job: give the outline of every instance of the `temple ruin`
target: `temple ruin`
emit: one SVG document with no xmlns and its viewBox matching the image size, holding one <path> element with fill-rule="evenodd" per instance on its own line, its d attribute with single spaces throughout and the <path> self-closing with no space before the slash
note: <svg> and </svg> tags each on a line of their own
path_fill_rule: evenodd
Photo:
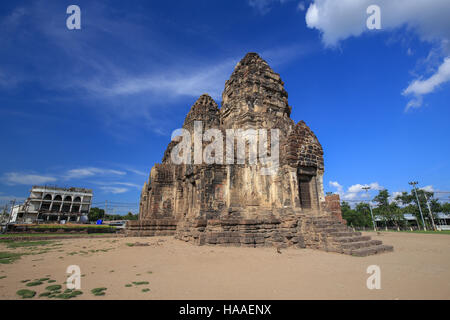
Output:
<svg viewBox="0 0 450 320">
<path fill-rule="evenodd" d="M 336 195 L 325 197 L 323 187 L 324 164 L 322 147 L 313 131 L 302 120 L 296 124 L 290 117 L 291 107 L 288 103 L 288 95 L 280 77 L 257 53 L 248 53 L 236 66 L 223 91 L 221 109 L 209 95 L 201 95 L 188 112 L 182 127 L 194 136 L 194 128 L 200 124 L 202 132 L 212 128 L 220 130 L 225 138 L 227 130 L 278 129 L 279 163 L 275 174 L 260 174 L 265 165 L 258 163 L 200 163 L 174 164 L 171 155 L 179 141 L 175 139 L 170 142 L 160 164 L 156 164 L 151 170 L 149 180 L 143 186 L 140 201 L 139 221 L 128 221 L 126 232 L 127 236 L 142 236 L 173 235 L 178 239 L 201 245 L 216 245 L 258 247 L 266 246 L 310 248 L 362 256 L 393 250 L 393 248 L 349 228 L 340 215 L 339 199 Z M 266 145 L 269 151 L 274 143 L 272 135 L 268 134 Z M 231 150 L 235 160 L 237 152 L 236 145 L 232 145 Z M 202 139 L 202 148 L 210 143 Z M 249 155 L 250 145 L 245 151 L 245 155 Z"/>
</svg>

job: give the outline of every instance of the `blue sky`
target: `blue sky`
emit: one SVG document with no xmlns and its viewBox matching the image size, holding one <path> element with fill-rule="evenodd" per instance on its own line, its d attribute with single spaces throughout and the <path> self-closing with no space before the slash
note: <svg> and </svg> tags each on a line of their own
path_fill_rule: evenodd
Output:
<svg viewBox="0 0 450 320">
<path fill-rule="evenodd" d="M 370 185 L 375 189 L 388 188 L 392 193 L 410 189 L 407 181 L 418 180 L 419 186 L 438 191 L 450 190 L 448 127 L 450 92 L 450 1 L 360 0 L 340 2 L 329 0 L 301 1 L 294 0 L 110 1 L 59 1 L 3 1 L 0 5 L 0 127 L 2 156 L 0 160 L 0 205 L 14 198 L 25 199 L 32 184 L 50 184 L 94 188 L 94 202 L 115 201 L 117 214 L 136 209 L 141 188 L 152 166 L 160 162 L 173 130 L 180 127 L 190 107 L 202 93 L 209 93 L 220 106 L 222 90 L 236 63 L 248 52 L 257 52 L 281 75 L 288 93 L 294 121 L 304 120 L 318 136 L 325 153 L 325 191 L 339 192 L 345 200 L 364 198 L 361 186 Z M 71 3 L 81 7 L 81 30 L 68 30 L 66 9 Z M 367 30 L 368 4 L 378 4 L 381 9 L 381 30 Z"/>
</svg>

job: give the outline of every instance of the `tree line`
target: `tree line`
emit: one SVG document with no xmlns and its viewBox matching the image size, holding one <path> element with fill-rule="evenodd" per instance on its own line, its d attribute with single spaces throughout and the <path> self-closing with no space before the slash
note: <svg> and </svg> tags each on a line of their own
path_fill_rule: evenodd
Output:
<svg viewBox="0 0 450 320">
<path fill-rule="evenodd" d="M 134 214 L 130 212 L 127 213 L 127 215 L 111 214 L 106 214 L 106 217 L 105 214 L 105 210 L 97 207 L 92 207 L 94 208 L 91 208 L 89 213 L 88 216 L 89 221 L 96 221 L 100 219 L 107 220 L 107 221 L 122 220 L 138 220 L 138 214 Z"/>
<path fill-rule="evenodd" d="M 418 197 L 427 229 L 432 229 L 432 222 L 430 218 L 430 210 L 436 224 L 438 218 L 437 213 L 441 212 L 448 214 L 450 213 L 450 203 L 446 202 L 442 203 L 435 198 L 434 192 L 417 189 L 417 199 L 414 189 L 410 193 L 404 192 L 393 199 L 395 201 L 390 201 L 391 196 L 387 189 L 378 191 L 380 192 L 370 201 L 374 204 L 372 208 L 374 219 L 379 218 L 382 224 L 389 227 L 400 228 L 410 227 L 410 223 L 405 219 L 404 214 L 412 214 L 421 228 L 423 228 L 423 225 L 417 200 Z M 342 200 L 341 205 L 342 217 L 347 221 L 347 225 L 360 228 L 365 227 L 373 228 L 369 202 L 359 202 L 352 208 L 348 202 Z"/>
</svg>

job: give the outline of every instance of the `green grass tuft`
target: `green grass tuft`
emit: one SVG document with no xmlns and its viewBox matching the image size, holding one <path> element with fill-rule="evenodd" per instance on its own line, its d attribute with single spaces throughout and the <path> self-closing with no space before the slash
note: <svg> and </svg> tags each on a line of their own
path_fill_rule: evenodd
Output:
<svg viewBox="0 0 450 320">
<path fill-rule="evenodd" d="M 55 285 L 51 285 L 46 287 L 46 290 L 51 291 L 56 291 L 61 289 L 62 287 L 62 286 L 57 284 Z"/>
<path fill-rule="evenodd" d="M 22 255 L 25 255 L 21 253 L 3 252 L 0 252 L 0 264 L 10 264 L 21 258 Z"/>
<path fill-rule="evenodd" d="M 31 290 L 25 289 L 21 289 L 16 292 L 16 294 L 20 296 L 24 299 L 33 298 L 36 294 L 36 292 Z"/>
<path fill-rule="evenodd" d="M 95 288 L 91 290 L 91 293 L 95 295 L 96 296 L 101 296 L 105 295 L 105 292 L 104 291 L 108 289 L 106 288 L 103 287 L 99 288 Z"/>
<path fill-rule="evenodd" d="M 30 286 L 29 287 L 33 286 L 37 286 L 43 284 L 43 282 L 39 280 L 34 280 L 36 281 L 33 281 L 26 283 L 26 286 Z"/>
</svg>

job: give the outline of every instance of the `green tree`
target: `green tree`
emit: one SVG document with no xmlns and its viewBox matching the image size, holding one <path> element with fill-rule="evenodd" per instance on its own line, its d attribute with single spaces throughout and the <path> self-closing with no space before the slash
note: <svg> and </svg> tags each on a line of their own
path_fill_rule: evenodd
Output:
<svg viewBox="0 0 450 320">
<path fill-rule="evenodd" d="M 434 193 L 432 192 L 425 191 L 421 189 L 417 189 L 417 196 L 419 200 L 420 206 L 422 210 L 424 220 L 430 229 L 431 224 L 428 207 L 426 199 L 428 199 L 433 217 L 433 219 L 437 220 L 437 213 L 442 210 L 441 205 L 434 197 Z M 401 211 L 404 213 L 409 213 L 413 214 L 416 218 L 419 224 L 423 227 L 422 218 L 421 218 L 416 196 L 415 191 L 412 189 L 410 193 L 404 192 L 400 195 L 396 197 L 396 200 L 400 202 L 404 206 Z"/>
<path fill-rule="evenodd" d="M 403 214 L 396 202 L 389 202 L 390 195 L 387 189 L 384 189 L 379 191 L 378 195 L 373 199 L 376 203 L 376 207 L 374 210 L 374 214 L 380 217 L 384 220 L 386 224 L 389 222 L 393 223 L 397 227 L 401 227 L 399 226 L 404 225 L 405 221 Z"/>
<path fill-rule="evenodd" d="M 124 220 L 138 220 L 138 214 L 134 214 L 130 212 L 128 212 L 128 214 L 124 216 L 123 217 Z"/>
<path fill-rule="evenodd" d="M 447 203 L 442 203 L 441 205 L 441 209 L 440 211 L 447 214 L 450 214 L 450 203 L 446 202 Z"/>
<path fill-rule="evenodd" d="M 355 206 L 355 210 L 351 208 L 348 202 L 344 201 L 341 204 L 341 208 L 342 216 L 347 222 L 348 226 L 359 227 L 367 227 L 371 226 L 370 211 L 367 203 L 359 203 Z"/>
<path fill-rule="evenodd" d="M 104 218 L 105 214 L 105 213 L 104 209 L 101 209 L 97 207 L 92 207 L 94 208 L 91 208 L 89 213 L 88 216 L 89 221 L 96 221 L 99 219 Z"/>
</svg>

